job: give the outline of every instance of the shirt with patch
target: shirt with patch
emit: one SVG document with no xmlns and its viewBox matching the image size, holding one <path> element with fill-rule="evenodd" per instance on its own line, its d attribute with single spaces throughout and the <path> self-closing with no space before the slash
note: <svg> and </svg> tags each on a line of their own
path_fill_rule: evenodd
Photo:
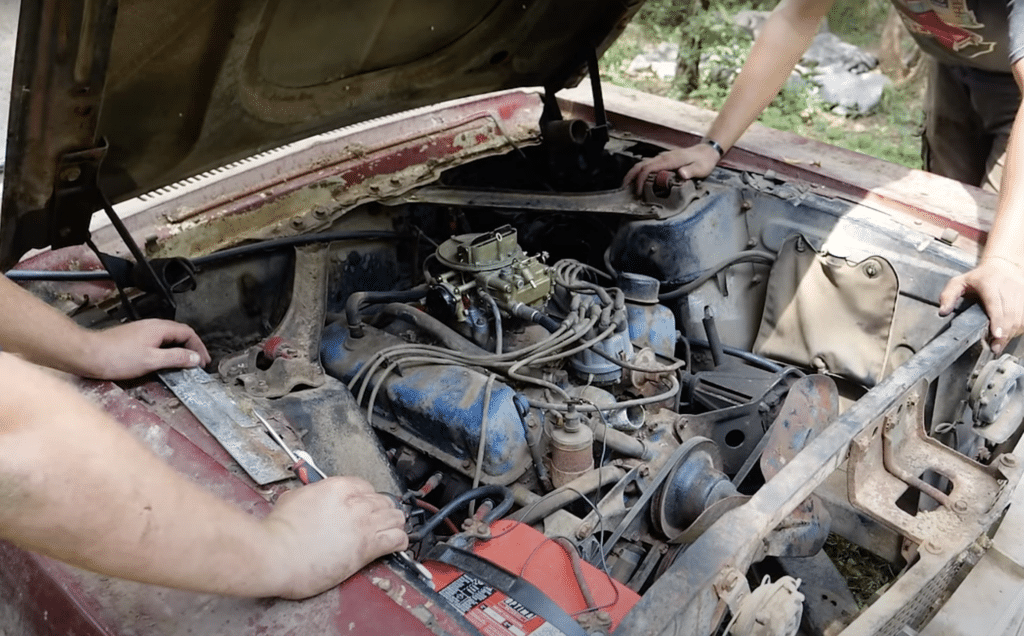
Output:
<svg viewBox="0 0 1024 636">
<path fill-rule="evenodd" d="M 1016 0 L 892 0 L 908 29 L 922 49 L 944 63 L 972 67 L 993 72 L 1009 72 L 1011 64 L 1024 57 L 1024 10 Z"/>
</svg>

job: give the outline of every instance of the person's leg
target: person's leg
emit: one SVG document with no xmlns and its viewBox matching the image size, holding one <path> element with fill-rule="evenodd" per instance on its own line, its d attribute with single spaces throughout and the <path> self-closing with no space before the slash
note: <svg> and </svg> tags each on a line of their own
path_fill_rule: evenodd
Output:
<svg viewBox="0 0 1024 636">
<path fill-rule="evenodd" d="M 999 193 L 1005 161 L 1005 155 L 1009 134 L 996 136 L 993 141 L 992 148 L 986 164 L 986 171 L 981 186 L 985 190 L 996 193 Z"/>
<path fill-rule="evenodd" d="M 929 81 L 924 102 L 925 118 L 925 128 L 922 140 L 922 152 L 925 170 L 973 185 L 979 185 L 985 176 L 986 160 L 989 155 L 989 142 L 983 140 L 984 134 L 981 118 L 975 113 L 969 88 L 962 80 L 958 68 L 943 64 L 929 57 Z"/>
<path fill-rule="evenodd" d="M 974 111 L 979 115 L 985 135 L 989 141 L 989 153 L 986 158 L 984 175 L 980 184 L 984 189 L 994 192 L 999 192 L 1005 160 L 1005 155 L 1010 133 L 1021 99 L 1020 91 L 1012 75 L 972 72 L 969 80 Z"/>
</svg>

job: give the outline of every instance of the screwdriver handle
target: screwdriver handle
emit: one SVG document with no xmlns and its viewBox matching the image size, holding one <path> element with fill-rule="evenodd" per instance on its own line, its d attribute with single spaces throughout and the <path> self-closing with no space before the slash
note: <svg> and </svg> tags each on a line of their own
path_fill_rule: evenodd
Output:
<svg viewBox="0 0 1024 636">
<path fill-rule="evenodd" d="M 323 476 L 312 466 L 303 459 L 299 459 L 291 468 L 291 469 L 305 486 L 306 485 L 323 480 Z"/>
<path fill-rule="evenodd" d="M 301 450 L 297 450 L 293 452 L 297 458 L 295 463 L 292 467 L 293 472 L 297 475 L 302 483 L 306 485 L 320 481 L 326 477 L 322 470 L 316 465 L 312 458 L 307 452 Z"/>
</svg>

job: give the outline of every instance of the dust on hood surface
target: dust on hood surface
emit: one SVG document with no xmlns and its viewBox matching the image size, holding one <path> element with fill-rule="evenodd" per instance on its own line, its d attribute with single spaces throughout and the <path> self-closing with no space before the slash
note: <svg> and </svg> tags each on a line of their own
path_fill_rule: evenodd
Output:
<svg viewBox="0 0 1024 636">
<path fill-rule="evenodd" d="M 385 0 L 376 2 L 299 0 L 41 0 L 22 5 L 12 93 L 0 239 L 0 267 L 11 267 L 27 249 L 81 243 L 88 235 L 89 216 L 101 207 L 93 183 L 114 203 L 314 133 L 448 99 L 519 86 L 563 87 L 579 81 L 589 51 L 604 52 L 643 2 L 639 0 Z"/>
</svg>

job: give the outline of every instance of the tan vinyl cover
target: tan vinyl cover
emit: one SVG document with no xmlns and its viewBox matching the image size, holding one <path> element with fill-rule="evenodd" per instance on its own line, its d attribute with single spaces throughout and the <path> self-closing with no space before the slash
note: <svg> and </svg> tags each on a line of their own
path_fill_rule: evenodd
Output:
<svg viewBox="0 0 1024 636">
<path fill-rule="evenodd" d="M 802 236 L 793 236 L 785 242 L 771 271 L 765 307 L 754 350 L 760 355 L 848 378 L 868 386 L 876 385 L 885 372 L 899 283 L 895 270 L 887 260 L 875 255 L 858 263 L 815 252 Z"/>
</svg>

